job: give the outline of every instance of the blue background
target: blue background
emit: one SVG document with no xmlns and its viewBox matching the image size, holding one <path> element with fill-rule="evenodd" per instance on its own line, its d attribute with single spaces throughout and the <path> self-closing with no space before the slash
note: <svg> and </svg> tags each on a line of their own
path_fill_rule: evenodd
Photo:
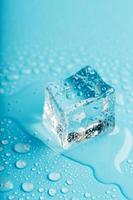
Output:
<svg viewBox="0 0 133 200">
<path fill-rule="evenodd" d="M 13 183 L 13 187 L 10 191 L 4 192 L 0 192 L 0 199 L 28 199 L 32 200 L 43 199 L 50 200 L 48 199 L 82 200 L 86 199 L 107 200 L 118 200 L 133 199 L 133 193 L 132 189 L 133 181 L 133 152 L 132 143 L 133 131 L 132 127 L 133 123 L 133 73 L 132 69 L 133 63 L 133 41 L 132 37 L 133 33 L 133 14 L 132 10 L 133 4 L 131 0 L 106 1 L 86 0 L 28 0 L 0 0 L 0 94 L 1 102 L 0 115 L 1 121 L 0 138 L 1 142 L 0 177 L 0 183 L 9 180 Z M 113 134 L 89 142 L 63 154 L 59 155 L 48 148 L 40 140 L 36 139 L 30 135 L 31 131 L 36 136 L 36 128 L 29 126 L 32 117 L 39 109 L 33 105 L 41 106 L 43 99 L 39 100 L 42 96 L 45 83 L 52 80 L 63 79 L 88 64 L 94 66 L 105 80 L 110 84 L 114 86 L 116 90 L 116 128 Z M 17 143 L 31 144 L 31 148 L 29 153 L 21 154 L 14 152 L 14 146 Z M 51 172 L 59 172 L 61 175 L 61 180 L 54 182 L 49 180 L 47 175 Z M 23 191 L 22 186 L 23 182 L 31 182 L 34 186 L 34 190 L 28 193 Z M 22 169 L 15 168 L 15 164 L 18 159 L 23 159 L 28 163 L 26 168 Z M 49 189 L 54 187 L 57 191 L 56 195 L 52 197 L 48 194 Z M 67 187 L 69 191 L 65 194 L 61 192 L 62 187 Z M 72 185 L 66 184 L 68 179 L 72 179 Z M 8 144 L 3 144 L 2 140 L 8 140 Z M 40 193 L 38 188 L 43 188 L 44 192 Z M 115 160 L 119 158 L 119 163 Z M 86 194 L 89 193 L 88 198 Z"/>
</svg>

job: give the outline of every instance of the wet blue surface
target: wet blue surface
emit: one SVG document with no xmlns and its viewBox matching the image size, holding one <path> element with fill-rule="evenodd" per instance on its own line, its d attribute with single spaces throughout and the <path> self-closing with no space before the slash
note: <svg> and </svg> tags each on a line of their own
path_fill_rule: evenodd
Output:
<svg viewBox="0 0 133 200">
<path fill-rule="evenodd" d="M 133 66 L 132 49 L 133 44 L 132 37 L 133 33 L 132 22 L 133 15 L 132 11 L 133 1 L 113 1 L 107 2 L 103 0 L 99 2 L 93 1 L 61 1 L 44 1 L 40 0 L 24 1 L 19 2 L 16 0 L 11 1 L 7 0 L 1 0 L 1 34 L 2 42 L 0 46 L 1 55 L 0 66 L 0 95 L 1 100 L 0 119 L 0 200 L 10 199 L 21 200 L 25 199 L 36 200 L 48 199 L 82 200 L 86 199 L 97 200 L 118 200 L 133 199 L 133 193 L 132 189 L 133 181 L 133 150 L 132 143 L 133 131 L 132 127 L 133 123 L 133 79 L 132 64 Z M 110 135 L 103 135 L 81 144 L 74 148 L 64 152 L 57 153 L 44 144 L 43 136 L 48 134 L 40 123 L 44 98 L 44 89 L 47 81 L 54 81 L 68 77 L 87 64 L 94 66 L 106 82 L 112 85 L 116 90 L 116 128 Z"/>
</svg>

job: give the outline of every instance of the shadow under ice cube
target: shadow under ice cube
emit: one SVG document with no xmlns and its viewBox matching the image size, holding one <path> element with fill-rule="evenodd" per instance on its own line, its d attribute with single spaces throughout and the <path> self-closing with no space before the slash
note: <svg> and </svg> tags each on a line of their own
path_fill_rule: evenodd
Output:
<svg viewBox="0 0 133 200">
<path fill-rule="evenodd" d="M 95 136 L 101 133 L 108 133 L 112 131 L 115 125 L 115 115 L 114 111 L 115 97 L 115 92 L 114 88 L 104 82 L 96 71 L 90 66 L 86 66 L 75 74 L 62 81 L 54 82 L 47 85 L 45 92 L 45 102 L 43 118 L 45 123 L 57 137 L 60 145 L 64 148 L 68 148 L 71 144 L 79 142 Z"/>
</svg>

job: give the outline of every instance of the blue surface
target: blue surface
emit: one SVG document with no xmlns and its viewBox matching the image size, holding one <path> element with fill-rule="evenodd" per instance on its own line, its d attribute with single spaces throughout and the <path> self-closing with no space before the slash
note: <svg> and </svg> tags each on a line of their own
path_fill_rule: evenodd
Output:
<svg viewBox="0 0 133 200">
<path fill-rule="evenodd" d="M 5 183 L 7 187 L 11 191 L 2 191 L 6 188 L 1 184 L 0 191 L 0 200 L 11 199 L 19 200 L 26 199 L 35 200 L 39 199 L 48 199 L 82 200 L 86 199 L 107 200 L 118 200 L 133 199 L 133 144 L 133 74 L 132 67 L 133 63 L 132 50 L 133 42 L 132 38 L 133 32 L 132 24 L 133 14 L 132 9 L 133 3 L 131 0 L 105 1 L 72 0 L 65 1 L 57 0 L 53 1 L 33 0 L 26 1 L 8 0 L 1 0 L 0 13 L 1 26 L 0 61 L 0 97 L 1 101 L 0 116 L 1 120 L 0 137 L 1 142 L 0 147 L 0 184 Z M 112 134 L 98 137 L 94 140 L 90 140 L 85 145 L 81 144 L 73 149 L 59 154 L 48 148 L 45 144 L 35 137 L 39 137 L 45 131 L 40 124 L 39 114 L 41 110 L 39 105 L 43 105 L 44 96 L 44 88 L 47 81 L 55 81 L 60 78 L 63 79 L 71 75 L 82 67 L 88 64 L 94 66 L 106 82 L 114 86 L 116 90 L 116 128 Z M 30 145 L 29 151 L 25 153 L 19 153 L 15 151 L 15 145 L 21 143 Z M 51 172 L 56 172 L 60 173 L 61 177 L 59 181 L 53 181 L 48 178 Z M 31 192 L 26 192 L 22 186 L 25 181 L 34 185 Z M 18 160 L 22 160 L 27 163 L 26 167 L 22 169 L 16 167 Z M 56 188 L 56 193 L 53 197 L 49 195 L 49 188 Z M 62 193 L 62 186 L 68 189 L 67 193 Z"/>
</svg>

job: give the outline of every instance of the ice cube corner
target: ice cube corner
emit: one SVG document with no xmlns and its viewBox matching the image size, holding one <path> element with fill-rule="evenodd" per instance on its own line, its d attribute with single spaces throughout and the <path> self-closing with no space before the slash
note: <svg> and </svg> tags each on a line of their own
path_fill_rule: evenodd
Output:
<svg viewBox="0 0 133 200">
<path fill-rule="evenodd" d="M 94 137 L 102 133 L 108 133 L 112 131 L 115 125 L 115 89 L 109 85 L 104 82 L 100 76 L 96 71 L 96 70 L 89 66 L 86 66 L 76 73 L 62 81 L 52 82 L 47 85 L 45 89 L 45 102 L 44 107 L 43 120 L 45 124 L 56 136 L 60 146 L 64 149 L 75 143 Z"/>
</svg>

